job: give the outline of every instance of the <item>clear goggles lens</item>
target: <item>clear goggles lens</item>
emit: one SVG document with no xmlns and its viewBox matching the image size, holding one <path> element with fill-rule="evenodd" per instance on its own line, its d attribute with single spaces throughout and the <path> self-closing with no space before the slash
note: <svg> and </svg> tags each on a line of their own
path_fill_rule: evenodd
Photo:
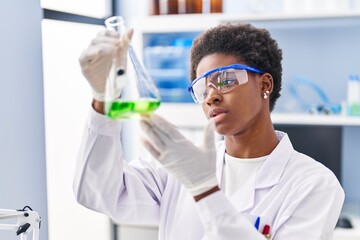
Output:
<svg viewBox="0 0 360 240">
<path fill-rule="evenodd" d="M 226 66 L 214 69 L 207 72 L 203 74 L 197 78 L 192 82 L 188 88 L 188 90 L 191 94 L 195 102 L 199 103 L 203 103 L 207 96 L 210 89 L 213 88 L 222 93 L 226 93 L 238 86 L 244 84 L 248 81 L 248 76 L 247 71 L 261 74 L 263 73 L 261 70 L 248 66 L 240 64 L 235 64 Z"/>
<path fill-rule="evenodd" d="M 245 83 L 248 81 L 247 71 L 242 69 L 233 69 L 229 68 L 231 69 L 222 70 L 214 72 L 207 76 L 197 79 L 195 83 L 192 85 L 192 89 L 191 93 L 195 102 L 202 103 L 204 102 L 207 95 L 210 89 L 211 88 L 215 88 L 221 93 L 225 93 L 230 91 L 236 87 Z"/>
</svg>

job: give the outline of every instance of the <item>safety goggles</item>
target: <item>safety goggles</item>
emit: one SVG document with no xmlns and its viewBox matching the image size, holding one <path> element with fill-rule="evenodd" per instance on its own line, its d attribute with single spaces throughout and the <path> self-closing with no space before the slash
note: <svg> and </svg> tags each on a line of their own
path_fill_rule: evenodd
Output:
<svg viewBox="0 0 360 240">
<path fill-rule="evenodd" d="M 247 72 L 250 72 L 262 74 L 263 71 L 246 65 L 238 64 L 234 64 L 225 66 L 213 69 L 201 75 L 194 80 L 192 82 L 189 86 L 188 89 L 193 99 L 197 103 L 203 103 L 205 100 L 208 93 L 210 86 L 216 89 L 221 93 L 226 93 L 230 91 L 236 87 L 245 83 L 248 81 L 248 77 Z"/>
</svg>

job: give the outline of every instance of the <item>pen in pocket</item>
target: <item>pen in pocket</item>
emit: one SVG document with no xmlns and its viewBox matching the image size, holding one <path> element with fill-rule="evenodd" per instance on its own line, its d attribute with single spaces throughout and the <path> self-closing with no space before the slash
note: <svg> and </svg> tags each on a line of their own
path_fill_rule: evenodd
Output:
<svg viewBox="0 0 360 240">
<path fill-rule="evenodd" d="M 270 226 L 269 225 L 265 225 L 263 229 L 262 234 L 268 239 L 272 238 L 271 237 L 270 230 Z"/>
<path fill-rule="evenodd" d="M 255 222 L 255 226 L 256 230 L 259 230 L 260 222 L 260 217 L 257 217 L 257 218 Z"/>
</svg>

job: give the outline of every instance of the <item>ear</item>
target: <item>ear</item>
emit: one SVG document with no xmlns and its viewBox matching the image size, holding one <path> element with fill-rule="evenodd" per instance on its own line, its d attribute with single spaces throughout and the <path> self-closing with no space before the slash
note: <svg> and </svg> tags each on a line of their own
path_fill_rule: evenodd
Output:
<svg viewBox="0 0 360 240">
<path fill-rule="evenodd" d="M 262 92 L 270 91 L 268 92 L 271 94 L 273 90 L 273 79 L 270 73 L 263 73 L 265 74 L 261 75 L 261 80 L 260 85 L 261 83 L 261 88 Z"/>
</svg>

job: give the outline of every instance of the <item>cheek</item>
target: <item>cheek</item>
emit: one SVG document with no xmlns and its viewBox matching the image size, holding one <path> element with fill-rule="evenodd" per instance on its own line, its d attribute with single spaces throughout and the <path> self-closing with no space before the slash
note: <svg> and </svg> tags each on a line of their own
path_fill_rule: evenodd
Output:
<svg viewBox="0 0 360 240">
<path fill-rule="evenodd" d="M 240 117 L 240 119 L 238 120 L 245 118 L 250 115 L 255 111 L 257 110 L 259 103 L 258 101 L 258 97 L 254 91 L 240 91 L 235 94 L 231 96 L 229 96 L 229 100 L 232 104 L 231 105 L 231 109 L 235 116 Z"/>
<path fill-rule="evenodd" d="M 232 106 L 228 109 L 231 111 L 231 115 L 229 121 L 230 124 L 216 127 L 220 135 L 226 133 L 226 135 L 230 135 L 238 133 L 246 129 L 249 124 L 256 118 L 261 110 L 261 98 L 255 95 L 254 91 L 250 94 L 239 94 L 226 100 L 233 103 L 227 106 Z"/>
<path fill-rule="evenodd" d="M 237 92 L 236 97 L 238 100 L 238 106 L 243 109 L 243 114 L 247 114 L 246 113 L 250 114 L 258 111 L 262 104 L 261 101 L 263 100 L 260 95 L 261 94 L 258 86 L 254 81 L 250 82 L 249 83 L 245 88 L 241 89 L 242 91 Z M 249 84 L 252 83 L 254 84 Z"/>
<path fill-rule="evenodd" d="M 238 103 L 236 107 L 239 109 L 239 114 L 243 115 L 243 117 L 249 116 L 258 111 L 260 107 L 261 103 L 259 101 L 260 98 L 258 96 L 254 96 L 254 94 L 251 95 L 246 97 L 244 97 L 238 101 Z"/>
</svg>

